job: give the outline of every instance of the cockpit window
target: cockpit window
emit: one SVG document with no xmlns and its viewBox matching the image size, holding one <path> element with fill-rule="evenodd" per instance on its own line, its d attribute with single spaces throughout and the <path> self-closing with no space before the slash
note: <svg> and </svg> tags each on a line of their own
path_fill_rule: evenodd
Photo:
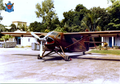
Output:
<svg viewBox="0 0 120 84">
<path fill-rule="evenodd" d="M 60 35 L 56 38 L 61 39 L 61 35 Z"/>
<path fill-rule="evenodd" d="M 58 34 L 59 33 L 53 32 L 52 31 L 51 35 L 57 36 Z"/>
</svg>

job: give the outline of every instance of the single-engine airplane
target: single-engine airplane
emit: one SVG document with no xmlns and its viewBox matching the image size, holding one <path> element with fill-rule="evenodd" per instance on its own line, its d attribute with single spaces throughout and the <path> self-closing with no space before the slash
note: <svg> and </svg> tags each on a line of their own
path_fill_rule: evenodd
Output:
<svg viewBox="0 0 120 84">
<path fill-rule="evenodd" d="M 87 32 L 78 32 L 66 33 L 51 31 L 53 32 L 45 33 L 39 33 L 29 32 L 23 33 L 7 32 L 2 32 L 2 34 L 8 34 L 14 36 L 18 36 L 22 37 L 25 36 L 23 37 L 28 36 L 33 36 L 38 39 L 38 41 L 40 44 L 40 53 L 37 58 L 40 59 L 44 58 L 42 57 L 48 56 L 48 55 L 53 53 L 53 52 L 58 54 L 59 56 L 63 57 L 66 61 L 70 61 L 71 59 L 70 57 L 65 54 L 65 52 L 83 52 L 84 55 L 85 53 L 85 52 L 89 50 L 89 43 L 103 43 L 101 42 L 94 42 L 96 41 L 90 42 L 89 39 L 90 41 L 90 37 L 96 37 L 111 36 L 118 36 L 120 35 L 120 31 L 103 31 Z M 50 51 L 46 54 L 45 55 L 45 51 Z"/>
</svg>

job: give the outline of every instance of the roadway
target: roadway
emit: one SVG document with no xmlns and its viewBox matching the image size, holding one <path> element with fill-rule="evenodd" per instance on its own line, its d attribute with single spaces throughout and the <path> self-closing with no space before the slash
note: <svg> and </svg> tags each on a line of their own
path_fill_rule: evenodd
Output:
<svg viewBox="0 0 120 84">
<path fill-rule="evenodd" d="M 70 56 L 71 56 L 72 60 L 73 61 L 65 61 L 60 57 L 56 55 L 51 55 L 51 57 L 45 57 L 45 59 L 43 60 L 38 60 L 37 57 L 38 53 L 39 55 L 39 51 L 33 51 L 29 48 L 0 48 L 0 83 L 78 83 L 101 84 L 120 84 L 120 56 L 105 55 L 95 54 L 87 54 L 83 56 L 82 53 L 65 53 Z"/>
</svg>

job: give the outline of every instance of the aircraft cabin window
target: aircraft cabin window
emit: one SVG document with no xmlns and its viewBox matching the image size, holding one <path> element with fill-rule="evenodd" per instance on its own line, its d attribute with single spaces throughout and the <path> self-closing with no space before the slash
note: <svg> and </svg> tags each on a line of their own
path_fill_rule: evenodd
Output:
<svg viewBox="0 0 120 84">
<path fill-rule="evenodd" d="M 57 36 L 59 34 L 55 32 L 52 32 L 52 36 L 53 35 Z"/>
<path fill-rule="evenodd" d="M 56 38 L 61 39 L 61 35 L 60 35 Z"/>
</svg>

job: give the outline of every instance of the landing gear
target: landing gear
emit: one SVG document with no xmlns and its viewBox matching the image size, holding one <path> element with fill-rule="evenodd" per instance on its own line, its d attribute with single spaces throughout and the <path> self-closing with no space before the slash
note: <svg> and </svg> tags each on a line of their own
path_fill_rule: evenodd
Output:
<svg viewBox="0 0 120 84">
<path fill-rule="evenodd" d="M 73 60 L 70 57 L 65 55 L 65 53 L 61 45 L 60 48 L 61 49 L 62 53 L 57 52 L 58 55 L 59 55 L 65 59 L 65 61 L 70 61 Z M 62 53 L 64 53 L 62 54 Z"/>
<path fill-rule="evenodd" d="M 65 58 L 65 61 L 71 61 L 72 60 L 69 56 L 65 56 L 64 60 Z"/>
<path fill-rule="evenodd" d="M 64 51 L 62 47 L 63 46 L 60 46 L 56 49 L 52 50 L 48 53 L 45 55 L 44 56 L 45 50 L 44 51 L 42 54 L 42 58 L 39 54 L 37 57 L 37 59 L 44 59 L 45 56 L 47 56 L 53 52 L 57 53 L 59 56 L 63 57 L 65 61 L 71 61 L 72 59 L 68 56 L 66 56 Z M 61 51 L 63 52 L 58 52 Z"/>
<path fill-rule="evenodd" d="M 85 52 L 83 52 L 83 55 L 85 55 Z"/>
<path fill-rule="evenodd" d="M 42 59 L 42 56 L 41 58 L 39 54 L 37 57 L 37 59 Z"/>
</svg>

